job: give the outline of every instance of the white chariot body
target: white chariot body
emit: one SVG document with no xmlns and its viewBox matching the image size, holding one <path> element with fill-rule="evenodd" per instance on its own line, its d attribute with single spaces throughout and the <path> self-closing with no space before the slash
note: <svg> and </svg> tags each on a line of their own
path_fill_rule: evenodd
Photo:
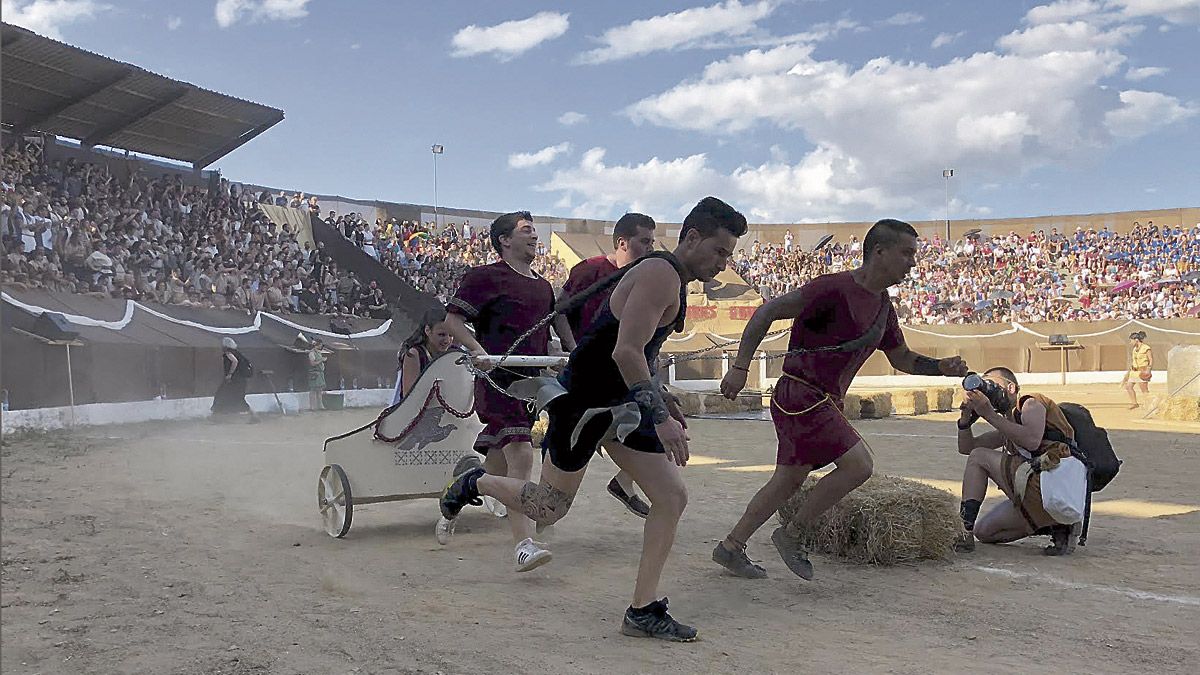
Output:
<svg viewBox="0 0 1200 675">
<path fill-rule="evenodd" d="M 460 352 L 451 352 L 434 360 L 422 374 L 407 397 L 396 406 L 384 409 L 374 421 L 350 432 L 327 439 L 324 444 L 325 463 L 318 482 L 318 504 L 326 532 L 334 537 L 343 537 L 351 528 L 354 505 L 359 505 L 439 496 L 452 477 L 455 467 L 465 458 L 478 457 L 471 448 L 483 426 L 475 415 L 474 377 L 466 362 L 469 357 Z M 563 364 L 566 357 L 509 356 L 504 365 L 543 367 Z M 488 356 L 475 359 L 478 364 L 495 363 L 500 358 Z"/>
</svg>

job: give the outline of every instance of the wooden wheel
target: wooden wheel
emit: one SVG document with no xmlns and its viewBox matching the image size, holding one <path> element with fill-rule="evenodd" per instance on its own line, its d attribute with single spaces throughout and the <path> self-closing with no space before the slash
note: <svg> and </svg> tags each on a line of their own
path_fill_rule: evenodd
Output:
<svg viewBox="0 0 1200 675">
<path fill-rule="evenodd" d="M 353 510 L 353 504 L 350 484 L 344 471 L 337 463 L 324 467 L 320 475 L 318 486 L 318 505 L 326 532 L 331 536 L 337 538 L 343 537 L 351 527 Z"/>
</svg>

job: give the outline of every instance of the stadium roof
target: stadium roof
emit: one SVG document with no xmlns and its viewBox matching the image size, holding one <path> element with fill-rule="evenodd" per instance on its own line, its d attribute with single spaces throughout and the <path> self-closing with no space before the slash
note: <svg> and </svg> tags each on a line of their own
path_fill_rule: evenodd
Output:
<svg viewBox="0 0 1200 675">
<path fill-rule="evenodd" d="M 204 168 L 282 120 L 284 111 L 207 90 L 56 41 L 3 22 L 2 45 L 2 124 L 15 135 L 36 131 L 80 140 L 86 146 L 104 145 L 191 163 L 197 169 Z"/>
</svg>

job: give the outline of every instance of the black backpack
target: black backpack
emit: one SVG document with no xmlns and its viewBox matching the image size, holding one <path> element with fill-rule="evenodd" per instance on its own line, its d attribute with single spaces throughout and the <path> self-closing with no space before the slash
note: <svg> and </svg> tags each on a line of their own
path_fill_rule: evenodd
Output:
<svg viewBox="0 0 1200 675">
<path fill-rule="evenodd" d="M 238 363 L 234 375 L 239 378 L 244 379 L 249 379 L 253 377 L 255 371 L 251 361 L 241 353 L 237 351 L 235 351 Z"/>
<path fill-rule="evenodd" d="M 1075 439 L 1072 441 L 1048 426 L 1045 433 L 1045 439 L 1067 444 L 1072 449 L 1072 455 L 1080 459 L 1087 467 L 1088 489 L 1083 523 L 1078 542 L 1080 546 L 1086 545 L 1090 522 L 1092 499 L 1091 493 L 1098 492 L 1109 484 L 1119 471 L 1122 462 L 1116 455 L 1105 429 L 1096 425 L 1089 410 L 1084 406 L 1073 403 L 1060 403 L 1059 408 L 1074 431 Z"/>
<path fill-rule="evenodd" d="M 1058 406 L 1075 432 L 1075 438 L 1073 443 L 1048 427 L 1046 433 L 1046 439 L 1068 444 L 1090 470 L 1090 492 L 1098 492 L 1105 488 L 1119 472 L 1122 462 L 1116 455 L 1108 436 L 1106 429 L 1097 426 L 1089 410 L 1084 406 L 1073 403 L 1063 403 Z"/>
</svg>

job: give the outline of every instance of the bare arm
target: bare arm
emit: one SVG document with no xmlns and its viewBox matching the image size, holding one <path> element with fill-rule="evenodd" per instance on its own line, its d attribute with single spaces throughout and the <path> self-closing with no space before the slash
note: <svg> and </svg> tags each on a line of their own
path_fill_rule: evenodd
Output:
<svg viewBox="0 0 1200 675">
<path fill-rule="evenodd" d="M 897 347 L 885 352 L 890 364 L 896 369 L 904 373 L 920 375 L 965 376 L 968 371 L 966 364 L 959 356 L 955 356 L 943 359 L 936 359 L 915 352 L 909 348 L 904 343 Z"/>
<path fill-rule="evenodd" d="M 732 365 L 742 370 L 748 369 L 751 360 L 773 323 L 778 320 L 788 320 L 797 318 L 803 311 L 806 304 L 798 290 L 793 290 L 758 307 L 744 329 L 737 355 Z"/>
<path fill-rule="evenodd" d="M 560 340 L 563 350 L 567 352 L 573 352 L 577 345 L 567 318 L 565 314 L 557 314 L 553 320 L 553 327 Z"/>
<path fill-rule="evenodd" d="M 1046 412 L 1045 406 L 1033 398 L 1028 398 L 1022 406 L 1020 423 L 1008 419 L 993 410 L 983 394 L 974 391 L 966 393 L 966 397 L 972 406 L 1003 438 L 1011 441 L 1019 447 L 1032 451 L 1040 446 L 1045 432 Z"/>
<path fill-rule="evenodd" d="M 620 312 L 618 336 L 612 356 L 627 386 L 651 379 L 645 355 L 645 348 L 653 336 L 668 308 L 677 301 L 679 293 L 679 281 L 672 267 L 665 261 L 648 261 L 629 273 L 623 282 L 627 281 L 631 284 Z"/>
<path fill-rule="evenodd" d="M 408 350 L 405 355 L 402 364 L 402 397 L 405 398 L 409 395 L 421 373 L 420 368 L 419 358 L 415 348 Z"/>
<path fill-rule="evenodd" d="M 486 354 L 486 350 L 482 347 L 468 328 L 463 320 L 463 316 L 455 312 L 448 312 L 446 320 L 447 328 L 458 343 L 463 345 L 473 354 Z"/>
</svg>

